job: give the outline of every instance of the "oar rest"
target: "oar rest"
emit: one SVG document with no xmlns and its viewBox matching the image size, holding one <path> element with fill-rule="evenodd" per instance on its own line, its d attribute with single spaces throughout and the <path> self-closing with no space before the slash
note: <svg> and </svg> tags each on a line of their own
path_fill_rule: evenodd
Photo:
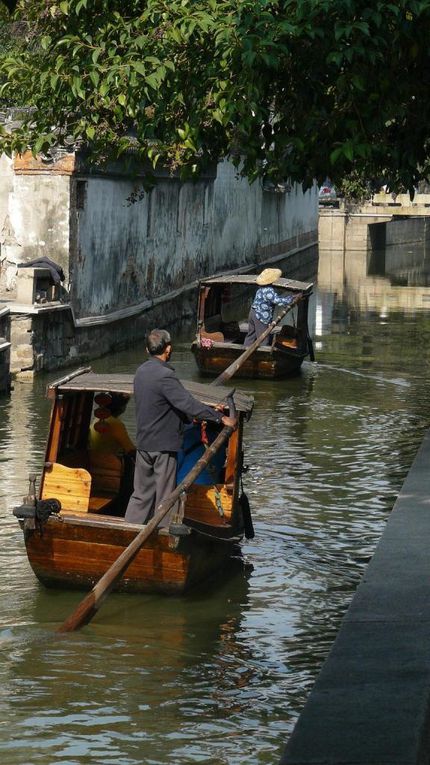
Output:
<svg viewBox="0 0 430 765">
<path fill-rule="evenodd" d="M 59 500 L 63 510 L 75 512 L 99 512 L 111 503 L 113 496 L 93 496 L 91 491 L 92 487 L 92 477 L 87 469 L 76 467 L 68 467 L 59 463 L 46 463 L 45 466 L 41 499 L 55 498 Z"/>
</svg>

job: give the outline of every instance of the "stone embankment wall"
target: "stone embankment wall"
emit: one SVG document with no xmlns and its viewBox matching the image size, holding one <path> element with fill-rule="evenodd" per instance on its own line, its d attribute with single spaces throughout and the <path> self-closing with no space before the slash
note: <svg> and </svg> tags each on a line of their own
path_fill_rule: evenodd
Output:
<svg viewBox="0 0 430 765">
<path fill-rule="evenodd" d="M 10 388 L 10 343 L 9 338 L 10 332 L 9 309 L 0 307 L 0 395 L 8 392 Z"/>
<path fill-rule="evenodd" d="M 195 306 L 195 287 L 199 278 L 223 271 L 244 268 L 299 254 L 299 260 L 316 259 L 318 210 L 316 187 L 304 193 L 299 186 L 265 189 L 261 183 L 248 184 L 229 162 L 224 162 L 195 183 L 183 183 L 177 178 L 161 174 L 152 192 L 141 194 L 142 177 L 129 177 L 121 166 L 95 173 L 76 155 L 64 153 L 49 161 L 28 154 L 14 159 L 0 158 L 0 289 L 12 312 L 12 371 L 56 368 L 90 358 L 130 344 L 144 335 L 151 323 L 171 324 L 191 315 Z M 44 256 L 61 265 L 66 275 L 65 290 L 61 303 L 25 306 L 16 303 L 17 265 Z M 292 264 L 297 279 L 297 264 Z"/>
<path fill-rule="evenodd" d="M 430 635 L 428 557 L 430 534 L 429 495 L 430 491 L 430 434 L 427 430 L 422 444 L 389 517 L 375 553 L 365 572 L 341 625 L 336 639 L 316 681 L 284 752 L 280 765 L 424 765 L 430 762 Z"/>
</svg>

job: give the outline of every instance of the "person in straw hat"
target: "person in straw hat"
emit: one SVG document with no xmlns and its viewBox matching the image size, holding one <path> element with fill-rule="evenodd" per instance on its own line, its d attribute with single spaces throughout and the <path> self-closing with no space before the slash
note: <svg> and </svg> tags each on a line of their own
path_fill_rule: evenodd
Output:
<svg viewBox="0 0 430 765">
<path fill-rule="evenodd" d="M 274 305 L 287 306 L 293 301 L 293 296 L 289 295 L 282 297 L 276 292 L 272 285 L 282 276 L 282 270 L 275 268 L 266 268 L 256 277 L 256 282 L 259 286 L 254 298 L 248 317 L 248 332 L 245 338 L 244 343 L 245 347 L 250 346 L 264 331 L 273 319 Z M 267 345 L 270 341 L 270 335 L 268 335 L 261 345 Z"/>
</svg>

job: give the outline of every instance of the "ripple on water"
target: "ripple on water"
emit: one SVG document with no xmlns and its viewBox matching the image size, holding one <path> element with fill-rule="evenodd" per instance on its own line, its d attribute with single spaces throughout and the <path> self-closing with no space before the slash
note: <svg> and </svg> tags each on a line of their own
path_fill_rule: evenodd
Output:
<svg viewBox="0 0 430 765">
<path fill-rule="evenodd" d="M 21 532 L 10 511 L 26 492 L 28 472 L 39 470 L 43 460 L 49 402 L 43 398 L 46 377 L 31 385 L 18 385 L 0 413 L 0 594 L 0 753 L 6 765 L 81 765 L 85 762 L 121 765 L 149 765 L 202 763 L 217 765 L 274 765 L 336 634 L 342 618 L 384 526 L 388 514 L 430 418 L 426 367 L 421 359 L 412 364 L 412 350 L 400 369 L 398 355 L 385 349 L 384 366 L 377 360 L 366 370 L 356 353 L 356 338 L 337 333 L 335 347 L 322 358 L 330 367 L 306 365 L 302 377 L 277 383 L 244 381 L 243 387 L 256 395 L 256 408 L 245 432 L 247 473 L 243 481 L 253 509 L 256 537 L 244 544 L 244 554 L 254 568 L 241 569 L 206 592 L 179 599 L 111 594 L 94 621 L 78 634 L 59 636 L 54 631 L 80 600 L 81 594 L 46 590 L 37 583 L 27 562 Z M 134 369 L 143 357 L 142 348 L 114 356 L 117 369 Z M 176 353 L 178 371 L 193 374 L 187 350 Z M 93 363 L 97 372 L 112 367 L 112 358 Z M 408 325 L 398 327 L 397 342 L 406 342 Z"/>
</svg>

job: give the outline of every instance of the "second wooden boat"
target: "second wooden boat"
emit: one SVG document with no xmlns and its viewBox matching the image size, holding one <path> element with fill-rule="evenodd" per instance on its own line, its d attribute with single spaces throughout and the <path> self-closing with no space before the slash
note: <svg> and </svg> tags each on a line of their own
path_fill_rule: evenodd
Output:
<svg viewBox="0 0 430 765">
<path fill-rule="evenodd" d="M 200 282 L 197 313 L 197 332 L 191 348 L 199 370 L 204 375 L 219 375 L 245 351 L 243 343 L 248 330 L 247 317 L 253 297 L 258 287 L 256 273 L 245 275 L 229 275 L 205 279 Z M 305 358 L 310 355 L 313 360 L 312 346 L 308 326 L 308 307 L 313 284 L 281 278 L 272 285 L 279 294 L 296 296 L 302 293 L 302 298 L 283 324 L 275 328 L 269 344 L 260 346 L 241 366 L 235 373 L 235 377 L 265 379 L 275 379 L 284 378 L 298 373 Z"/>
</svg>

